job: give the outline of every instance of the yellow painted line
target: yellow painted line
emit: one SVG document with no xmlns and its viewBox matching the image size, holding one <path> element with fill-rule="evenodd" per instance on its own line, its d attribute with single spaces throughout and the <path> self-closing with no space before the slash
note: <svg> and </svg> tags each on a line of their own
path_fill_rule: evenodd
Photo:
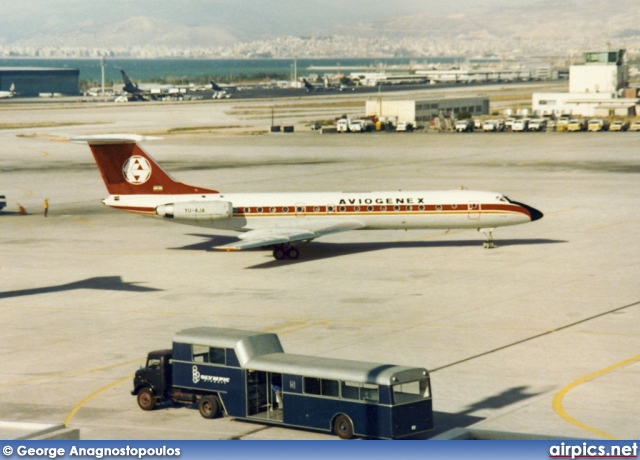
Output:
<svg viewBox="0 0 640 460">
<path fill-rule="evenodd" d="M 563 398 L 572 390 L 581 384 L 599 377 L 603 375 L 640 360 L 640 355 L 634 357 L 603 369 L 588 375 L 566 386 L 556 394 L 553 400 L 553 408 L 560 416 L 569 422 L 579 427 L 602 437 L 614 440 L 621 439 L 610 434 L 587 425 L 571 416 L 565 411 L 562 405 Z"/>
<path fill-rule="evenodd" d="M 631 223 L 635 223 L 638 221 L 636 220 L 626 220 L 624 221 L 614 222 L 607 224 L 601 226 L 593 227 L 586 229 L 586 232 L 591 232 L 603 229 L 617 226 Z"/>
<path fill-rule="evenodd" d="M 72 218 L 72 222 L 73 221 L 77 223 L 90 226 L 94 225 L 94 223 L 83 218 Z"/>
<path fill-rule="evenodd" d="M 566 212 L 582 208 L 577 206 L 575 207 L 567 208 L 554 211 L 544 212 L 545 215 L 551 215 Z"/>
<path fill-rule="evenodd" d="M 73 408 L 73 410 L 69 413 L 64 422 L 65 428 L 69 427 L 69 425 L 75 415 L 85 404 L 98 395 L 120 384 L 130 380 L 134 377 L 133 373 L 132 375 L 128 376 L 110 384 L 96 391 L 85 398 Z"/>
</svg>

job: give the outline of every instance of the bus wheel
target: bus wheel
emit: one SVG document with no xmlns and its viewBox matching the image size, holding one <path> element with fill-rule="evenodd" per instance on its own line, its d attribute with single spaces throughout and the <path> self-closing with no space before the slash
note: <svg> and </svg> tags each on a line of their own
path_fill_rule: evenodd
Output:
<svg viewBox="0 0 640 460">
<path fill-rule="evenodd" d="M 146 387 L 140 390 L 137 395 L 137 400 L 138 404 L 141 409 L 146 411 L 150 411 L 154 409 L 156 405 L 156 401 L 150 388 Z"/>
<path fill-rule="evenodd" d="M 199 399 L 198 405 L 199 411 L 202 416 L 207 419 L 211 419 L 217 416 L 219 412 L 220 404 L 218 398 L 215 396 L 205 396 Z"/>
<path fill-rule="evenodd" d="M 353 436 L 353 425 L 350 419 L 345 415 L 340 415 L 335 419 L 333 427 L 334 432 L 339 438 L 344 439 L 351 439 Z"/>
</svg>

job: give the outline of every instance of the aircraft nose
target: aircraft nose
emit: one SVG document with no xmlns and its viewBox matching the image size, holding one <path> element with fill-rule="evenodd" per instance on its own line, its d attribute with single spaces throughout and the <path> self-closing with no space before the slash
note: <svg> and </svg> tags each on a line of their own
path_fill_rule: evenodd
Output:
<svg viewBox="0 0 640 460">
<path fill-rule="evenodd" d="M 543 213 L 540 211 L 532 207 L 522 203 L 516 202 L 512 202 L 515 204 L 520 206 L 524 208 L 529 212 L 531 219 L 531 221 L 535 221 L 540 219 L 543 217 Z"/>
</svg>

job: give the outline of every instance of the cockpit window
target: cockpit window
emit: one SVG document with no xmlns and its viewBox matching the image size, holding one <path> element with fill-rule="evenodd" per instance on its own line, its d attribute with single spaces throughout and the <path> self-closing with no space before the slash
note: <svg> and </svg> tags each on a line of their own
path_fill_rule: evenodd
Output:
<svg viewBox="0 0 640 460">
<path fill-rule="evenodd" d="M 501 195 L 497 197 L 498 200 L 502 202 L 510 203 L 511 202 L 508 197 L 504 196 L 505 195 Z"/>
</svg>

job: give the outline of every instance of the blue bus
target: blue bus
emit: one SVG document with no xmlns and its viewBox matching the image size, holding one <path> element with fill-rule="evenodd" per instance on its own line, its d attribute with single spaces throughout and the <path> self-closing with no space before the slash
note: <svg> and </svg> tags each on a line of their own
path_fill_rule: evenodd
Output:
<svg viewBox="0 0 640 460">
<path fill-rule="evenodd" d="M 247 420 L 333 433 L 343 439 L 358 437 L 385 439 L 397 439 L 417 436 L 433 429 L 433 414 L 429 374 L 427 369 L 285 353 L 276 334 L 222 328 L 200 327 L 183 330 L 174 335 L 172 349 L 153 351 L 148 354 L 146 366 L 135 373 L 133 392 L 141 409 L 151 410 L 162 403 L 197 404 L 202 417 L 213 418 L 224 415 Z"/>
</svg>

